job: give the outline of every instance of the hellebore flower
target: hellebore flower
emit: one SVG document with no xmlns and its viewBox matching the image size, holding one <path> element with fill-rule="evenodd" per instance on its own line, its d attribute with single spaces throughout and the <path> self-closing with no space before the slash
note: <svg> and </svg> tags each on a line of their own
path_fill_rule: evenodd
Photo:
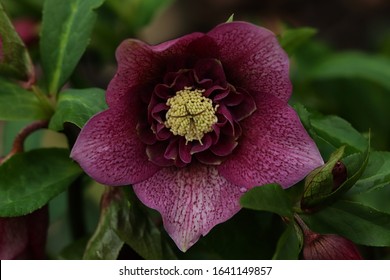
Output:
<svg viewBox="0 0 390 280">
<path fill-rule="evenodd" d="M 136 194 L 143 203 L 161 213 L 165 228 L 180 249 L 185 251 L 216 225 L 229 219 L 240 210 L 239 199 L 242 194 L 252 187 L 270 183 L 278 183 L 286 188 L 303 179 L 309 172 L 324 163 L 316 146 L 303 127 L 296 113 L 287 103 L 291 94 L 288 57 L 279 45 L 273 33 L 263 28 L 244 22 L 233 22 L 219 25 L 207 33 L 194 33 L 154 46 L 133 39 L 125 40 L 117 50 L 118 71 L 107 88 L 106 99 L 109 109 L 94 116 L 83 128 L 70 154 L 92 178 L 106 185 L 121 185 L 132 184 Z"/>
<path fill-rule="evenodd" d="M 40 209 L 39 209 L 28 215 L 16 217 L 0 217 L 0 259 L 43 259 L 45 256 L 45 249 L 48 225 L 49 221 L 48 217 L 48 207 L 46 206 Z"/>
</svg>

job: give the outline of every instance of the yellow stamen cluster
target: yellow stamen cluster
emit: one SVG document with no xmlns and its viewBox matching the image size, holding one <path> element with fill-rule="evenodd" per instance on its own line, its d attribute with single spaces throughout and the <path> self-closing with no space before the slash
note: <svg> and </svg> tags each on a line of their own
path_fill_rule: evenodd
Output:
<svg viewBox="0 0 390 280">
<path fill-rule="evenodd" d="M 166 114 L 165 126 L 175 135 L 184 136 L 187 144 L 190 141 L 197 140 L 202 144 L 201 140 L 204 135 L 212 130 L 212 125 L 216 123 L 217 119 L 216 113 L 217 107 L 213 107 L 212 100 L 204 96 L 203 95 L 204 90 L 195 89 L 195 91 L 189 87 L 185 87 L 184 89 L 176 92 L 176 95 L 168 99 L 166 104 L 170 107 Z"/>
</svg>

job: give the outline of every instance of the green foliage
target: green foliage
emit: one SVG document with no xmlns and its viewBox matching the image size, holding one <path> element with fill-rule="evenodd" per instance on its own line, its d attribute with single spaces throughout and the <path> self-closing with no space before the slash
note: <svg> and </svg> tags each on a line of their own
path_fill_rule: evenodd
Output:
<svg viewBox="0 0 390 280">
<path fill-rule="evenodd" d="M 285 230 L 278 240 L 277 246 L 274 254 L 272 260 L 297 260 L 301 251 L 303 242 L 302 232 L 294 222 L 290 222 L 287 226 Z"/>
<path fill-rule="evenodd" d="M 43 103 L 41 101 L 33 92 L 25 90 L 18 85 L 10 82 L 5 81 L 0 79 L 0 120 L 12 121 L 19 120 L 41 120 L 48 119 L 51 113 L 50 109 Z"/>
<path fill-rule="evenodd" d="M 124 243 L 118 236 L 116 232 L 116 227 L 120 222 L 124 214 L 125 216 L 129 206 L 128 202 L 124 199 L 122 190 L 118 187 L 115 187 L 107 189 L 102 198 L 100 219 L 95 232 L 89 241 L 83 255 L 83 259 L 99 259 L 104 260 L 113 259 L 117 259 L 119 253 Z"/>
<path fill-rule="evenodd" d="M 307 41 L 317 33 L 317 30 L 313 28 L 307 27 L 302 27 L 304 28 L 292 29 L 288 29 L 283 32 L 279 37 L 279 41 L 283 49 L 287 52 L 289 56 L 292 56 L 298 48 L 302 47 Z"/>
<path fill-rule="evenodd" d="M 126 23 L 132 32 L 134 33 L 147 24 L 151 21 L 156 12 L 165 6 L 169 4 L 172 0 L 107 0 L 107 4 L 116 14 L 122 21 Z"/>
<path fill-rule="evenodd" d="M 49 128 L 58 131 L 63 129 L 63 125 L 66 121 L 74 124 L 81 128 L 93 115 L 107 108 L 105 101 L 105 94 L 104 90 L 96 88 L 90 88 L 81 90 L 75 89 L 70 89 L 60 93 L 58 99 L 57 107 L 55 113 L 51 119 L 49 124 Z"/>
<path fill-rule="evenodd" d="M 388 90 L 390 90 L 390 59 L 386 57 L 372 55 L 356 52 L 344 52 L 330 55 L 315 67 L 310 73 L 308 79 L 338 79 L 343 78 L 366 79 L 386 88 Z"/>
<path fill-rule="evenodd" d="M 29 55 L 26 48 L 24 44 L 15 30 L 10 20 L 6 14 L 1 3 L 0 4 L 0 75 L 2 75 L 13 78 L 26 81 L 32 78 L 34 69 Z"/>
<path fill-rule="evenodd" d="M 369 246 L 390 246 L 390 214 L 379 211 L 376 209 L 358 202 L 344 200 L 340 200 L 316 213 L 309 216 L 301 216 L 307 222 L 311 229 L 321 233 L 336 233 L 349 239 L 356 243 Z"/>
<path fill-rule="evenodd" d="M 28 214 L 48 203 L 51 199 L 65 190 L 83 171 L 73 162 L 69 158 L 69 154 L 66 149 L 50 148 L 46 149 L 38 149 L 23 153 L 16 154 L 0 165 L 0 201 L 0 217 L 19 216 Z"/>
<path fill-rule="evenodd" d="M 263 185 L 265 186 L 256 187 L 250 190 L 243 195 L 240 200 L 240 204 L 245 208 L 262 211 L 267 211 L 275 213 L 281 216 L 292 217 L 293 213 L 292 208 L 292 203 L 287 194 L 279 185 L 275 184 Z"/>
<path fill-rule="evenodd" d="M 66 1 L 60 0 L 46 0 L 44 5 L 40 46 L 42 65 L 46 78 L 47 85 L 49 93 L 56 94 L 60 88 L 64 85 L 72 73 L 85 50 L 89 42 L 91 34 L 96 18 L 96 9 L 103 4 L 104 0 L 70 0 Z"/>
</svg>

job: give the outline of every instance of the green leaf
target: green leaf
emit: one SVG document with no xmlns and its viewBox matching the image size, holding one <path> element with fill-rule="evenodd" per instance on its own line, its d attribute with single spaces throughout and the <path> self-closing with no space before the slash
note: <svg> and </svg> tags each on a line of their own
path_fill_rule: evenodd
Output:
<svg viewBox="0 0 390 280">
<path fill-rule="evenodd" d="M 0 4 L 0 74 L 5 76 L 22 80 L 26 81 L 32 79 L 34 75 L 34 69 L 28 52 L 23 42 L 15 30 L 10 20 L 6 14 L 1 3 Z"/>
<path fill-rule="evenodd" d="M 292 203 L 287 194 L 279 185 L 275 184 L 269 184 L 262 186 L 256 187 L 252 189 L 247 192 L 241 197 L 240 202 L 241 206 L 245 208 L 262 211 L 267 211 L 275 213 L 281 216 L 289 217 L 293 217 L 293 208 Z"/>
<path fill-rule="evenodd" d="M 0 120 L 12 121 L 21 120 L 40 120 L 49 119 L 50 113 L 47 108 L 37 97 L 33 92 L 25 90 L 18 85 L 2 80 L 0 80 Z"/>
<path fill-rule="evenodd" d="M 66 82 L 72 73 L 85 50 L 89 42 L 92 30 L 97 16 L 95 10 L 103 4 L 104 0 L 46 0 L 44 4 L 40 46 L 42 65 L 46 78 L 49 93 L 55 94 Z"/>
<path fill-rule="evenodd" d="M 310 71 L 308 78 L 311 79 L 325 79 L 346 78 L 365 79 L 373 82 L 389 90 L 390 90 L 390 58 L 356 52 L 345 52 L 343 53 L 338 53 L 330 55 Z"/>
<path fill-rule="evenodd" d="M 16 154 L 6 161 L 0 167 L 0 216 L 4 217 L 25 215 L 41 207 L 49 202 L 53 198 L 65 190 L 82 172 L 78 165 L 69 159 L 69 153 L 68 149 L 51 148 L 46 149 L 38 149 L 23 153 Z"/>
<path fill-rule="evenodd" d="M 294 222 L 290 222 L 287 226 L 285 230 L 278 240 L 277 246 L 274 254 L 272 260 L 297 260 L 301 251 L 303 242 L 303 238 L 302 233 L 298 227 Z"/>
<path fill-rule="evenodd" d="M 367 166 L 364 172 L 356 184 L 348 193 L 349 195 L 358 194 L 366 194 L 370 192 L 386 186 L 390 185 L 390 152 L 380 152 L 376 151 L 371 153 Z"/>
<path fill-rule="evenodd" d="M 234 13 L 232 14 L 231 15 L 226 22 L 226 23 L 230 23 L 234 21 Z"/>
<path fill-rule="evenodd" d="M 324 116 L 318 113 L 308 111 L 305 107 L 300 104 L 295 104 L 294 107 L 307 131 L 316 143 L 320 150 L 324 158 L 328 158 L 337 148 L 346 145 L 345 152 L 348 155 L 365 151 L 367 146 L 367 139 L 355 129 L 345 120 L 337 116 L 329 115 L 331 116 Z"/>
<path fill-rule="evenodd" d="M 280 36 L 279 41 L 283 49 L 287 52 L 289 56 L 293 55 L 296 50 L 302 46 L 313 36 L 317 33 L 317 29 L 307 27 L 303 27 L 303 28 L 285 30 Z"/>
<path fill-rule="evenodd" d="M 160 231 L 151 219 L 130 188 L 124 189 L 127 199 L 127 206 L 118 214 L 119 218 L 115 227 L 116 232 L 120 238 L 141 256 L 146 259 L 176 259 L 176 257 L 164 239 Z"/>
<path fill-rule="evenodd" d="M 336 164 L 342 157 L 346 146 L 342 146 L 331 155 L 329 160 L 323 165 L 317 168 L 310 173 L 305 179 L 304 193 L 303 194 L 302 203 L 305 207 L 309 207 L 320 203 L 322 199 L 331 193 L 334 185 L 333 180 L 333 176 L 332 171 Z"/>
<path fill-rule="evenodd" d="M 150 22 L 158 11 L 172 2 L 172 0 L 108 0 L 107 4 L 117 15 L 120 19 L 126 23 L 133 33 L 137 32 L 140 28 L 144 26 Z"/>
<path fill-rule="evenodd" d="M 116 260 L 124 243 L 119 237 L 116 232 L 116 226 L 120 221 L 123 215 L 128 211 L 129 203 L 124 198 L 121 188 L 117 187 L 111 187 L 106 190 L 102 197 L 101 208 L 101 212 L 99 222 L 95 232 L 89 241 L 83 256 L 84 259 Z"/>
<path fill-rule="evenodd" d="M 370 246 L 390 246 L 390 214 L 381 212 L 374 208 L 365 205 L 361 203 L 343 200 L 341 200 L 318 212 L 307 216 L 302 214 L 302 217 L 312 230 L 321 233 L 334 233 L 345 237 L 358 244 Z"/>
<path fill-rule="evenodd" d="M 105 94 L 104 90 L 97 88 L 90 88 L 88 89 L 71 89 L 60 93 L 59 96 L 56 111 L 51 120 L 49 124 L 50 129 L 59 131 L 63 129 L 63 125 L 66 121 L 74 124 L 81 128 L 92 116 L 101 111 L 105 110 L 107 106 L 105 102 Z"/>
</svg>

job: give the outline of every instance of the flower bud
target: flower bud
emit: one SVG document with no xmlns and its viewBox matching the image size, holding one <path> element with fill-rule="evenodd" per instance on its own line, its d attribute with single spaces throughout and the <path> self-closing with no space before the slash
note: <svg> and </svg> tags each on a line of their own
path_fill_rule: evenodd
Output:
<svg viewBox="0 0 390 280">
<path fill-rule="evenodd" d="M 46 206 L 28 215 L 17 217 L 0 217 L 0 259 L 43 259 L 45 256 L 45 248 L 48 224 L 48 207 Z"/>
<path fill-rule="evenodd" d="M 303 258 L 309 260 L 358 260 L 362 258 L 355 244 L 349 240 L 345 238 L 335 234 L 319 234 L 306 229 L 304 232 L 304 239 Z"/>
<path fill-rule="evenodd" d="M 337 162 L 335 165 L 332 170 L 333 180 L 333 190 L 335 190 L 341 186 L 347 179 L 348 175 L 347 173 L 347 169 L 343 162 L 339 161 L 337 161 Z"/>
</svg>

